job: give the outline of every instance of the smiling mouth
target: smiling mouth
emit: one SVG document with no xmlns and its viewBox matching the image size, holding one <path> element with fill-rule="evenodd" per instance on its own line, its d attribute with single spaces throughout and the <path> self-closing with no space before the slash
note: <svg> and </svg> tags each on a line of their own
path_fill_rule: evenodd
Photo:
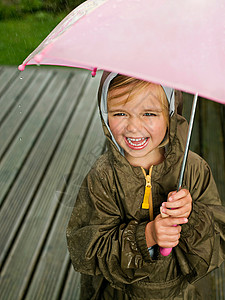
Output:
<svg viewBox="0 0 225 300">
<path fill-rule="evenodd" d="M 133 138 L 125 137 L 125 141 L 129 148 L 136 150 L 140 150 L 146 147 L 149 141 L 149 138 Z"/>
</svg>

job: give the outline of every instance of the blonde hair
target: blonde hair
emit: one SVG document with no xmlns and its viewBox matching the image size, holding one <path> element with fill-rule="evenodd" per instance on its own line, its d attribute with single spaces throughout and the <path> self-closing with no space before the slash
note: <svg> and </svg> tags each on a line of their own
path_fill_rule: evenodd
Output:
<svg viewBox="0 0 225 300">
<path fill-rule="evenodd" d="M 145 81 L 119 74 L 110 82 L 110 85 L 108 91 L 108 95 L 107 99 L 109 103 L 112 99 L 116 99 L 124 96 L 127 95 L 126 99 L 120 101 L 119 104 L 124 104 L 128 101 L 132 100 L 135 95 L 148 87 L 152 85 L 156 87 L 157 96 L 156 94 L 157 99 L 160 101 L 163 116 L 166 122 L 167 127 L 167 131 L 166 135 L 161 143 L 158 147 L 160 148 L 164 147 L 168 144 L 169 140 L 168 134 L 169 128 L 169 104 L 165 93 L 162 87 L 159 85 L 149 82 Z M 127 89 L 120 92 L 112 95 L 112 92 L 116 90 L 119 91 L 119 90 L 124 87 L 130 88 L 127 91 Z"/>
</svg>

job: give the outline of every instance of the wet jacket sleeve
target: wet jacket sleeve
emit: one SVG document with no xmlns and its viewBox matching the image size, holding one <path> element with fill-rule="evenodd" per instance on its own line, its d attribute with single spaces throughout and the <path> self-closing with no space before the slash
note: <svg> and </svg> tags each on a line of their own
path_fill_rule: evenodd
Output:
<svg viewBox="0 0 225 300">
<path fill-rule="evenodd" d="M 113 195 L 112 184 L 107 184 L 107 175 L 103 174 L 93 175 L 91 171 L 85 180 L 81 188 L 67 228 L 67 235 L 68 247 L 73 265 L 76 271 L 90 275 L 103 275 L 111 284 L 115 283 L 118 288 L 118 282 L 125 284 L 129 284 L 136 280 L 142 279 L 146 277 L 148 273 L 145 269 L 144 266 L 151 261 L 145 239 L 145 227 L 147 222 L 139 224 L 134 220 L 127 222 L 122 221 L 123 217 L 122 210 Z"/>
<path fill-rule="evenodd" d="M 185 275 L 192 274 L 190 281 L 195 281 L 214 269 L 220 266 L 224 259 L 225 255 L 225 207 L 221 206 L 221 202 L 218 193 L 210 168 L 205 161 L 201 159 L 200 164 L 196 162 L 196 164 L 189 167 L 188 173 L 190 177 L 190 183 L 186 185 L 189 189 L 192 196 L 193 204 L 193 208 L 187 224 L 183 225 L 179 245 L 174 249 L 183 274 Z"/>
</svg>

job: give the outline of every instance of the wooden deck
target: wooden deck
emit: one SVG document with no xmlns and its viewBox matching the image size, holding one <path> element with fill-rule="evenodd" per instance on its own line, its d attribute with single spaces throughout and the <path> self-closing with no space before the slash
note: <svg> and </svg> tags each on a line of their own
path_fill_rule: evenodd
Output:
<svg viewBox="0 0 225 300">
<path fill-rule="evenodd" d="M 0 118 L 1 122 L 0 137 L 0 155 L 1 159 L 0 178 L 0 229 L 0 258 L 1 270 L 0 299 L 5 300 L 23 299 L 42 300 L 75 300 L 79 298 L 79 275 L 72 268 L 67 250 L 65 233 L 67 225 L 75 199 L 71 197 L 71 190 L 76 194 L 85 175 L 95 160 L 103 151 L 105 147 L 105 141 L 97 111 L 96 93 L 101 73 L 95 79 L 91 78 L 90 72 L 71 69 L 57 68 L 29 67 L 21 75 L 15 67 L 0 67 Z M 225 130 L 224 126 L 225 114 L 224 106 L 209 101 L 203 100 L 199 106 L 199 111 L 196 119 L 192 142 L 192 149 L 201 154 L 210 164 L 221 196 L 225 206 Z M 217 299 L 221 300 L 225 298 L 224 283 L 225 274 L 224 265 L 210 275 L 210 294 L 204 299 Z M 190 95 L 185 95 L 185 114 L 188 115 L 190 106 Z"/>
</svg>

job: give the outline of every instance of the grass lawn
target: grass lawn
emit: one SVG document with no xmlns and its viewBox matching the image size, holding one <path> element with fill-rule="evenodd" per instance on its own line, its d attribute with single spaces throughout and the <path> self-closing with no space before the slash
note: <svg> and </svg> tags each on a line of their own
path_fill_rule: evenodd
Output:
<svg viewBox="0 0 225 300">
<path fill-rule="evenodd" d="M 18 19 L 1 20 L 0 23 L 0 65 L 20 65 L 23 61 L 39 44 L 51 31 L 61 20 L 65 17 L 66 13 L 62 13 L 58 15 L 56 15 L 44 12 L 37 12 L 39 13 L 31 14 L 27 15 L 22 18 Z"/>
</svg>

